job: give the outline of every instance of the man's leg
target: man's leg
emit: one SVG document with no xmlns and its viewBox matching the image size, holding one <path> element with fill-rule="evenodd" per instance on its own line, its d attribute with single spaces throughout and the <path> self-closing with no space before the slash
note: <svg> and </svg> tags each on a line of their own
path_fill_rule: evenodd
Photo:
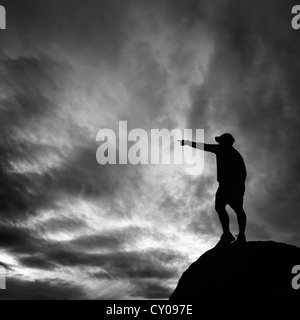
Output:
<svg viewBox="0 0 300 320">
<path fill-rule="evenodd" d="M 247 217 L 243 207 L 244 200 L 245 186 L 242 186 L 237 189 L 235 189 L 235 190 L 229 204 L 233 210 L 236 214 L 239 228 L 240 232 L 238 236 L 245 237 L 246 226 L 247 222 Z"/>
<path fill-rule="evenodd" d="M 245 235 L 246 226 L 247 220 L 246 214 L 242 206 L 238 206 L 238 207 L 233 208 L 237 216 L 237 218 L 239 229 L 239 235 Z"/>
<path fill-rule="evenodd" d="M 219 219 L 221 223 L 223 231 L 223 235 L 222 235 L 220 240 L 217 244 L 217 246 L 221 246 L 226 245 L 232 243 L 235 239 L 235 238 L 230 232 L 229 224 L 230 224 L 229 216 L 225 208 L 227 203 L 226 197 L 226 190 L 219 188 L 216 195 L 216 200 L 215 207 L 219 217 Z"/>
<path fill-rule="evenodd" d="M 226 198 L 223 192 L 222 193 L 222 189 L 219 188 L 216 195 L 215 203 L 215 207 L 216 211 L 218 214 L 221 225 L 223 230 L 223 234 L 229 234 L 230 232 L 230 227 L 229 229 L 230 223 L 229 216 L 225 208 L 226 206 Z"/>
<path fill-rule="evenodd" d="M 235 212 L 237 216 L 238 225 L 239 227 L 239 231 L 238 240 L 242 241 L 240 242 L 244 242 L 246 241 L 245 234 L 247 219 L 246 214 L 243 208 L 243 202 L 244 192 L 237 192 L 231 202 L 230 205 Z"/>
</svg>

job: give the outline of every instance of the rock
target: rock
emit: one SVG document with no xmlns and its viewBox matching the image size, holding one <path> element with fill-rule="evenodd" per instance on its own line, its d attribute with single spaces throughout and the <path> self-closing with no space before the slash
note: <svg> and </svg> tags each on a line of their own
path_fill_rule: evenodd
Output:
<svg viewBox="0 0 300 320">
<path fill-rule="evenodd" d="M 282 243 L 270 242 L 247 242 L 244 246 L 239 246 L 232 244 L 225 247 L 215 248 L 206 252 L 184 272 L 179 282 L 177 287 L 169 299 L 172 301 L 176 300 L 235 299 L 300 299 L 300 290 L 293 289 L 292 285 L 292 281 L 296 274 L 292 274 L 292 270 L 295 265 L 300 265 L 300 248 Z"/>
</svg>

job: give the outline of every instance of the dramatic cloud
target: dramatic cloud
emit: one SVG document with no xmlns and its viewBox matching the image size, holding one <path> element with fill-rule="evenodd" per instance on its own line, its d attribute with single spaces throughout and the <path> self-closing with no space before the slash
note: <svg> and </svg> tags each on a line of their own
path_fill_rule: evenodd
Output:
<svg viewBox="0 0 300 320">
<path fill-rule="evenodd" d="M 202 253 L 214 245 L 220 234 L 220 227 L 214 208 L 214 195 L 217 187 L 214 156 L 205 155 L 205 171 L 198 177 L 187 176 L 181 166 L 165 166 L 99 165 L 96 160 L 98 129 L 111 128 L 118 134 L 118 121 L 128 120 L 128 129 L 141 128 L 147 131 L 158 128 L 205 129 L 205 140 L 212 143 L 215 135 L 230 131 L 236 138 L 237 147 L 245 157 L 248 173 L 245 207 L 248 214 L 247 236 L 251 240 L 275 240 L 300 245 L 299 186 L 300 95 L 298 90 L 300 45 L 298 32 L 291 28 L 291 9 L 296 1 L 276 0 L 255 1 L 237 0 L 11 0 L 2 2 L 7 12 L 7 30 L 1 30 L 0 46 L 0 262 L 8 271 L 7 292 L 0 299 L 167 299 L 184 269 Z M 230 210 L 233 232 L 237 231 L 235 217 Z"/>
<path fill-rule="evenodd" d="M 33 281 L 33 282 L 22 280 L 17 279 L 13 279 L 7 278 L 7 290 L 0 292 L 0 300 L 79 300 L 86 299 L 85 295 L 79 287 L 73 286 L 60 280 L 51 282 L 43 281 Z"/>
</svg>

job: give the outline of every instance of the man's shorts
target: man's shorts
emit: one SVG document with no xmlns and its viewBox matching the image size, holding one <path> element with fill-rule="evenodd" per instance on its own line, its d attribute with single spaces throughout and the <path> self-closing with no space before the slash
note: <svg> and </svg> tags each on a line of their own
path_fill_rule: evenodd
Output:
<svg viewBox="0 0 300 320">
<path fill-rule="evenodd" d="M 233 208 L 239 207 L 243 206 L 243 202 L 245 191 L 245 185 L 240 185 L 236 186 L 220 184 L 216 194 L 216 206 L 224 206 L 229 205 Z"/>
</svg>

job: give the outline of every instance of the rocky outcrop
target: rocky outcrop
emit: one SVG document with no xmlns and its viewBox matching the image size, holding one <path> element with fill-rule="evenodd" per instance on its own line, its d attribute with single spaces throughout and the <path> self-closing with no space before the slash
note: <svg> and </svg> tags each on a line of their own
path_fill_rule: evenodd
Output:
<svg viewBox="0 0 300 320">
<path fill-rule="evenodd" d="M 217 247 L 205 253 L 184 272 L 175 290 L 170 298 L 171 301 L 178 300 L 190 300 L 241 299 L 300 299 L 300 290 L 293 289 L 292 285 L 292 281 L 296 274 L 292 274 L 292 270 L 295 265 L 300 265 L 300 248 L 285 244 L 273 242 L 247 242 L 245 245 L 239 246 L 232 244 L 225 247 Z"/>
</svg>

